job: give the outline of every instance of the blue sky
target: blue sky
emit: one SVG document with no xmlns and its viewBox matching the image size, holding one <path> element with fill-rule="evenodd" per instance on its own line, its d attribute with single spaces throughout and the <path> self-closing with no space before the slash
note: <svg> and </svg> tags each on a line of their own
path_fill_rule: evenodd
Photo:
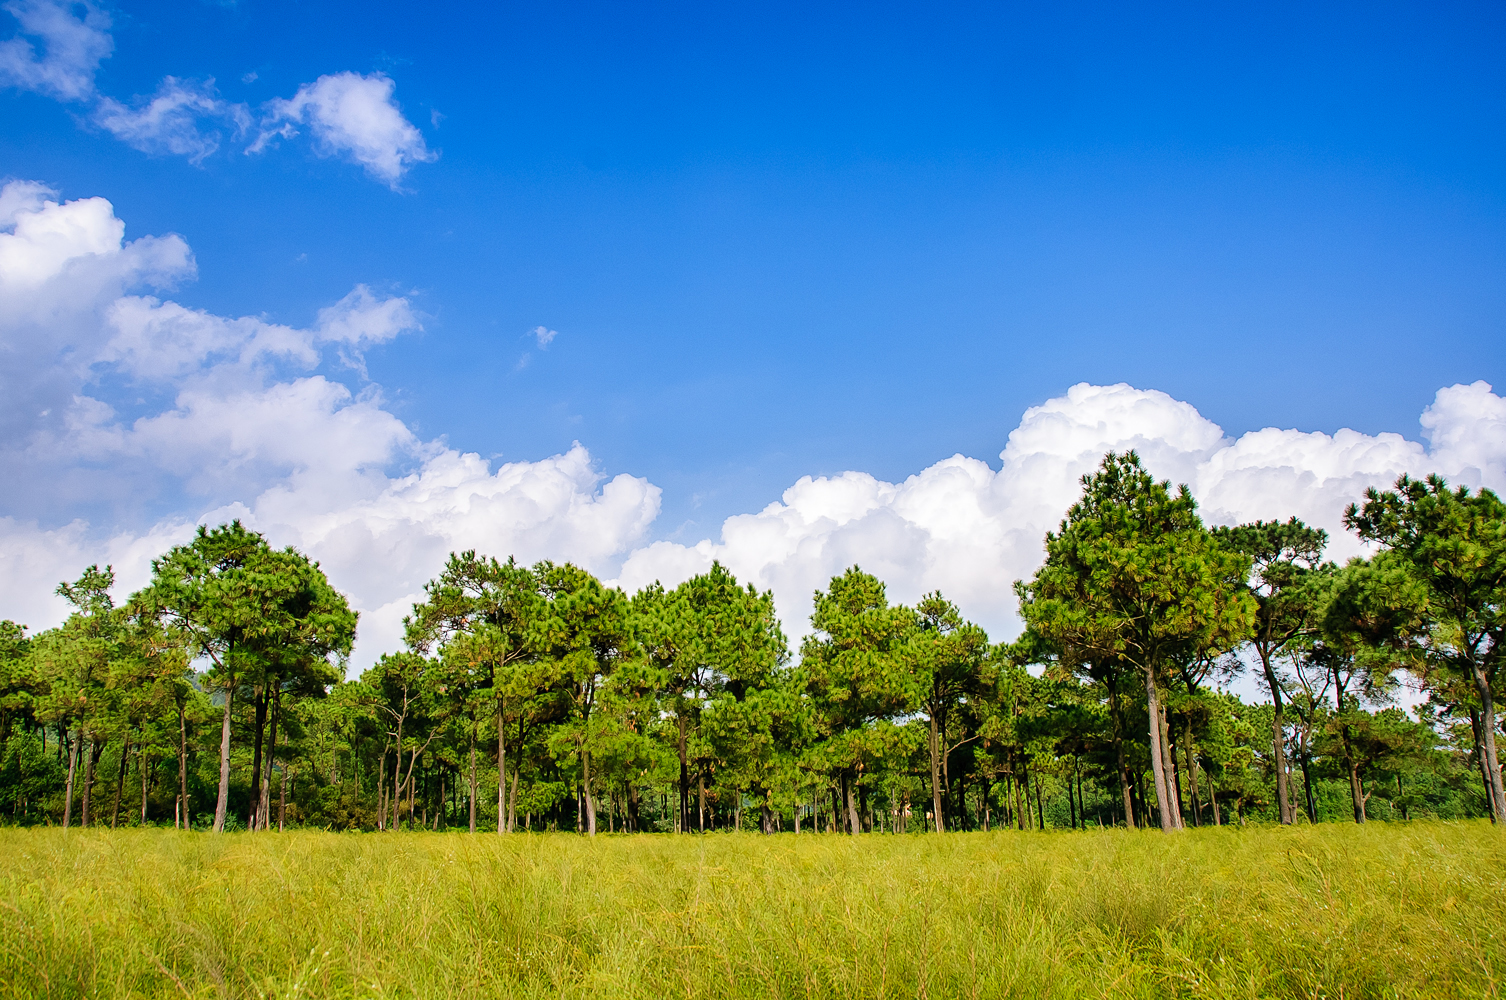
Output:
<svg viewBox="0 0 1506 1000">
<path fill-rule="evenodd" d="M 302 329 L 358 284 L 409 303 L 422 327 L 365 345 L 364 370 L 322 361 L 325 376 L 380 402 L 419 439 L 505 461 L 537 462 L 582 442 L 599 474 L 637 476 L 662 489 L 659 514 L 638 541 L 717 539 L 725 517 L 760 510 L 799 479 L 856 470 L 895 483 L 957 452 L 992 464 L 1024 413 L 1082 382 L 1163 391 L 1233 437 L 1265 427 L 1420 436 L 1418 418 L 1441 388 L 1483 380 L 1500 387 L 1506 354 L 1506 10 L 1493 4 L 1188 6 L 894 5 L 312 5 L 244 0 L 56 8 L 102 25 L 113 47 L 83 97 L 15 82 L 0 92 L 0 171 L 50 188 L 58 200 L 107 197 L 130 239 L 180 233 L 197 259 L 197 276 L 155 293 L 220 317 L 252 316 Z M 385 177 L 312 140 L 313 122 L 271 112 L 317 78 L 382 74 L 425 150 Z M 252 498 L 179 483 L 132 506 L 128 489 L 68 501 L 12 485 L 1 511 L 50 530 L 83 513 L 100 532 Z M 218 149 L 186 155 L 137 150 L 100 124 L 106 100 L 134 109 L 170 76 L 219 102 L 194 135 L 220 134 Z M 157 398 L 96 369 L 89 390 L 129 421 Z M 14 14 L 49 6 L 32 0 L 0 14 L 0 39 L 26 36 Z M 300 128 L 247 155 L 252 139 L 290 121 Z M 420 468 L 424 452 L 395 456 L 392 469 Z M 558 331 L 540 350 L 534 328 Z"/>
</svg>

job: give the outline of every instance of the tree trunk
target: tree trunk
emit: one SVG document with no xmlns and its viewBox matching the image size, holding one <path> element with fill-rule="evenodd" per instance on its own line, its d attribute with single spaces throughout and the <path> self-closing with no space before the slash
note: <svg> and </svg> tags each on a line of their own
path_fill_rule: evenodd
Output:
<svg viewBox="0 0 1506 1000">
<path fill-rule="evenodd" d="M 183 704 L 179 701 L 177 708 L 180 733 L 180 739 L 178 756 L 179 768 L 179 795 L 181 814 L 181 829 L 191 829 L 191 815 L 187 792 L 186 741 L 186 724 Z"/>
<path fill-rule="evenodd" d="M 140 825 L 144 826 L 147 822 L 148 800 L 148 778 L 150 759 L 146 751 L 146 747 L 143 743 L 138 749 L 138 768 L 141 778 Z"/>
<path fill-rule="evenodd" d="M 1181 790 L 1178 778 L 1174 748 L 1171 741 L 1166 708 L 1162 705 L 1160 715 L 1160 725 L 1163 760 L 1163 769 L 1166 775 L 1167 790 L 1171 811 L 1171 818 L 1176 829 L 1185 829 L 1181 808 Z"/>
<path fill-rule="evenodd" d="M 1294 819 L 1289 790 L 1284 743 L 1284 718 L 1281 688 L 1266 650 L 1257 645 L 1269 690 L 1273 699 L 1273 757 L 1276 774 L 1279 823 L 1290 825 Z"/>
<path fill-rule="evenodd" d="M 512 777 L 509 795 L 507 831 L 511 832 L 515 829 L 516 813 L 516 807 L 520 775 L 520 767 L 515 766 Z"/>
<path fill-rule="evenodd" d="M 686 721 L 681 713 L 678 718 L 678 747 L 680 767 L 679 792 L 679 805 L 680 813 L 679 832 L 684 833 L 689 831 L 689 776 L 686 743 Z"/>
<path fill-rule="evenodd" d="M 269 733 L 266 746 L 266 760 L 257 814 L 259 830 L 268 830 L 270 826 L 270 788 L 274 767 L 275 753 L 277 745 L 280 710 L 280 683 L 274 687 L 271 698 Z"/>
<path fill-rule="evenodd" d="M 853 793 L 851 775 L 844 770 L 841 778 L 844 807 L 846 813 L 847 833 L 856 836 L 860 829 L 855 797 Z"/>
<path fill-rule="evenodd" d="M 1149 715 L 1149 730 L 1152 770 L 1161 828 L 1167 833 L 1176 829 L 1168 793 L 1168 776 L 1165 771 L 1161 733 L 1162 725 L 1159 696 L 1152 666 L 1146 665 L 1144 669 Z"/>
<path fill-rule="evenodd" d="M 1038 829 L 1042 831 L 1046 831 L 1046 822 L 1044 818 L 1042 782 L 1038 778 L 1035 784 L 1036 794 Z"/>
<path fill-rule="evenodd" d="M 220 773 L 213 832 L 221 834 L 224 830 L 227 816 L 230 772 L 231 715 L 235 683 L 232 676 L 225 687 L 225 703 L 223 715 L 220 751 Z"/>
<path fill-rule="evenodd" d="M 931 777 L 933 806 L 935 819 L 935 830 L 939 833 L 945 832 L 943 817 L 940 777 L 941 770 L 938 726 L 934 711 L 930 717 L 929 737 L 930 741 Z"/>
<path fill-rule="evenodd" d="M 1499 823 L 1503 820 L 1496 811 L 1490 780 L 1487 774 L 1487 767 L 1481 730 L 1480 714 L 1476 707 L 1470 705 L 1469 709 L 1474 745 L 1474 754 L 1481 779 L 1486 804 L 1493 823 Z"/>
<path fill-rule="evenodd" d="M 129 756 L 130 743 L 127 738 L 123 743 L 117 773 L 117 783 L 112 810 L 111 829 L 115 829 L 117 825 L 124 784 L 127 760 Z"/>
<path fill-rule="evenodd" d="M 279 800 L 279 811 L 278 828 L 279 832 L 283 832 L 285 828 L 285 819 L 287 795 L 289 779 L 287 763 L 285 760 L 281 776 Z"/>
<path fill-rule="evenodd" d="M 477 767 L 474 723 L 471 728 L 471 736 L 469 752 L 470 773 L 469 804 L 469 832 L 473 834 L 476 832 L 477 804 L 478 789 L 477 784 Z"/>
<path fill-rule="evenodd" d="M 1307 807 L 1309 822 L 1316 824 L 1317 820 L 1315 800 L 1312 789 L 1312 782 L 1310 770 L 1310 756 L 1308 744 L 1311 735 L 1305 731 L 1302 738 L 1300 763 L 1304 782 L 1304 797 Z"/>
<path fill-rule="evenodd" d="M 396 832 L 400 826 L 400 815 L 402 804 L 403 785 L 402 780 L 402 752 L 403 726 L 407 711 L 406 697 L 405 695 L 404 715 L 399 717 L 396 736 L 394 778 L 391 796 L 391 820 L 390 829 Z"/>
<path fill-rule="evenodd" d="M 80 828 L 87 828 L 91 821 L 91 809 L 92 789 L 96 780 L 97 765 L 102 753 L 104 743 L 92 737 L 89 743 L 91 747 L 86 769 L 82 798 L 80 817 Z"/>
<path fill-rule="evenodd" d="M 1200 794 L 1196 772 L 1196 762 L 1193 750 L 1192 728 L 1190 717 L 1184 717 L 1183 749 L 1188 777 L 1190 797 L 1190 806 L 1192 811 L 1193 823 L 1195 827 L 1201 827 L 1201 814 Z"/>
<path fill-rule="evenodd" d="M 247 823 L 247 830 L 255 831 L 261 828 L 260 817 L 260 807 L 263 800 L 262 791 L 262 769 L 263 751 L 268 699 L 265 685 L 257 685 L 254 694 L 254 744 L 252 770 L 252 783 Z"/>
<path fill-rule="evenodd" d="M 595 837 L 596 832 L 596 808 L 590 785 L 591 781 L 589 754 L 583 747 L 581 755 L 583 778 L 582 783 L 586 816 L 587 835 Z"/>
<path fill-rule="evenodd" d="M 508 723 L 508 702 L 498 696 L 497 703 L 497 833 L 506 833 L 508 829 L 508 744 L 503 727 Z"/>
<path fill-rule="evenodd" d="M 1133 804 L 1133 796 L 1124 744 L 1124 726 L 1122 716 L 1122 707 L 1117 696 L 1116 686 L 1106 682 L 1109 691 L 1113 740 L 1116 756 L 1118 775 L 1120 780 L 1126 829 L 1133 829 L 1136 825 Z"/>
<path fill-rule="evenodd" d="M 377 797 L 376 822 L 379 831 L 387 829 L 387 820 L 388 812 L 385 773 L 385 761 L 386 747 L 384 746 L 380 757 L 377 772 L 378 776 Z"/>
<path fill-rule="evenodd" d="M 1365 796 L 1356 765 L 1346 748 L 1346 752 L 1355 819 L 1356 824 L 1364 824 L 1367 820 Z M 1347 738 L 1347 726 L 1345 729 Z"/>
<path fill-rule="evenodd" d="M 1488 779 L 1487 790 L 1492 802 L 1493 817 L 1498 823 L 1501 817 L 1506 817 L 1506 791 L 1503 787 L 1503 779 L 1498 755 L 1495 731 L 1497 727 L 1493 696 L 1489 680 L 1479 665 L 1472 661 L 1471 666 L 1477 693 L 1480 700 L 1486 771 Z"/>
<path fill-rule="evenodd" d="M 63 826 L 65 830 L 69 828 L 71 820 L 75 785 L 78 744 L 82 737 L 81 728 L 79 733 L 69 740 L 68 759 L 68 765 L 65 800 L 65 809 L 63 819 Z"/>
</svg>

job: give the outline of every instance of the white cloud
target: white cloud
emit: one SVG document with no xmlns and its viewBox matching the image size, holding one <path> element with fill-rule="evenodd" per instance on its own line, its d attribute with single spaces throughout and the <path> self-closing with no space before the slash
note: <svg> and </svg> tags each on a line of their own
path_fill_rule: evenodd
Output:
<svg viewBox="0 0 1506 1000">
<path fill-rule="evenodd" d="M 316 557 L 363 615 L 357 665 L 400 642 L 400 619 L 450 551 L 472 548 L 504 558 L 573 560 L 632 589 L 657 578 L 671 585 L 721 560 L 743 579 L 773 590 L 788 635 L 804 634 L 812 592 L 854 562 L 885 579 L 899 601 L 938 587 L 999 638 L 1017 629 L 1012 584 L 1039 564 L 1044 532 L 1055 527 L 1105 450 L 1136 448 L 1155 474 L 1190 484 L 1212 523 L 1295 516 L 1330 530 L 1335 558 L 1359 551 L 1338 521 L 1345 504 L 1401 473 L 1437 472 L 1469 485 L 1506 486 L 1506 402 L 1484 382 L 1441 389 L 1420 420 L 1428 447 L 1396 435 L 1266 429 L 1231 439 L 1192 406 L 1155 390 L 1081 384 L 1025 413 L 1008 437 L 997 467 L 959 454 L 893 484 L 860 472 L 800 480 L 761 511 L 728 518 L 718 537 L 689 545 L 645 541 L 660 507 L 660 490 L 641 477 L 602 474 L 582 445 L 539 461 L 490 462 L 419 437 L 387 408 L 376 386 L 351 388 L 318 370 L 328 350 L 358 352 L 418 326 L 409 302 L 359 286 L 302 329 L 256 317 L 224 318 L 137 291 L 192 276 L 193 258 L 179 237 L 123 241 L 123 225 L 103 198 L 60 203 L 46 187 L 19 181 L 0 189 L 0 415 L 7 429 L 0 451 L 0 614 L 44 628 L 63 614 L 50 590 L 92 561 L 116 564 L 123 593 L 145 581 L 149 559 L 192 531 L 192 523 L 241 517 L 280 544 L 294 544 Z M 87 524 L 78 508 L 144 493 L 162 497 L 170 513 L 131 520 L 106 512 Z M 156 400 L 130 417 L 119 415 L 140 390 Z M 111 396 L 110 379 L 131 390 Z"/>
<path fill-rule="evenodd" d="M 0 6 L 18 21 L 19 34 L 0 43 L 0 85 L 33 91 L 66 102 L 94 102 L 90 120 L 130 146 L 146 153 L 184 156 L 197 166 L 219 149 L 226 128 L 238 139 L 250 128 L 252 115 L 247 105 L 223 100 L 211 79 L 196 81 L 165 75 L 154 94 L 125 103 L 96 93 L 95 79 L 100 63 L 114 51 L 110 16 L 89 0 L 10 0 Z M 363 167 L 367 173 L 397 191 L 402 178 L 414 165 L 439 158 L 394 101 L 395 81 L 381 72 L 365 75 L 348 71 L 325 75 L 299 88 L 292 98 L 271 100 L 264 105 L 260 134 L 245 152 L 257 154 L 277 139 L 294 137 L 303 125 L 311 129 L 319 155 L 346 156 Z M 258 79 L 254 70 L 241 77 L 243 84 Z M 442 115 L 434 111 L 430 119 L 436 127 Z"/>
<path fill-rule="evenodd" d="M 535 337 L 538 347 L 546 350 L 549 345 L 558 335 L 558 331 L 553 330 L 541 325 L 539 325 L 529 332 Z"/>
<path fill-rule="evenodd" d="M 178 236 L 150 237 L 124 242 L 124 223 L 115 216 L 111 204 L 103 198 L 88 198 L 59 204 L 53 191 L 35 182 L 15 181 L 0 188 L 0 460 L 12 454 L 42 428 L 60 428 L 66 410 L 112 331 L 100 318 L 130 287 L 164 288 L 194 275 L 194 261 L 186 243 Z"/>
<path fill-rule="evenodd" d="M 20 35 L 0 43 L 0 84 L 38 92 L 66 102 L 89 99 L 94 94 L 94 78 L 100 63 L 113 49 L 110 17 L 91 3 L 61 2 L 54 0 L 12 0 L 2 6 L 20 23 Z M 36 39 L 42 52 L 33 43 L 26 38 Z"/>
<path fill-rule="evenodd" d="M 402 177 L 414 164 L 436 160 L 438 154 L 428 149 L 421 133 L 405 118 L 393 98 L 396 83 L 382 72 L 366 76 L 348 71 L 319 77 L 315 82 L 301 86 L 292 98 L 268 102 L 260 136 L 246 152 L 259 152 L 277 137 L 290 138 L 297 134 L 297 126 L 308 123 L 321 155 L 346 155 L 362 166 L 370 175 L 396 189 Z"/>
<path fill-rule="evenodd" d="M 122 141 L 145 153 L 183 155 L 192 163 L 198 164 L 218 150 L 222 136 L 216 125 L 231 127 L 236 135 L 243 134 L 250 124 L 250 115 L 245 105 L 225 101 L 218 95 L 212 79 L 200 83 L 166 76 L 150 99 L 136 101 L 129 107 L 107 97 L 101 99 L 94 112 L 94 121 Z"/>
<path fill-rule="evenodd" d="M 1330 556 L 1342 559 L 1361 551 L 1341 525 L 1341 511 L 1370 485 L 1389 485 L 1399 473 L 1441 472 L 1454 481 L 1502 489 L 1506 484 L 1506 403 L 1484 382 L 1442 389 L 1421 418 L 1433 450 L 1392 434 L 1370 436 L 1346 429 L 1332 435 L 1266 428 L 1232 440 L 1185 401 L 1128 386 L 1074 385 L 1066 394 L 1029 409 L 1008 438 L 999 469 L 957 454 L 895 485 L 855 471 L 831 478 L 803 478 L 761 512 L 728 518 L 719 538 L 689 546 L 660 541 L 629 554 L 618 579 L 629 590 L 657 579 L 671 585 L 720 561 L 743 579 L 773 590 L 788 635 L 804 635 L 813 591 L 854 562 L 888 581 L 892 598 L 908 602 L 938 587 L 999 638 L 1019 629 L 1012 581 L 1030 576 L 1043 554 L 1043 540 L 1079 493 L 1079 477 L 1093 469 L 1107 450 L 1137 449 L 1155 475 L 1190 484 L 1211 524 L 1297 516 L 1330 532 Z"/>
<path fill-rule="evenodd" d="M 251 317 L 227 318 L 131 291 L 131 286 L 192 273 L 187 245 L 172 237 L 179 254 L 162 267 L 156 243 L 123 243 L 123 226 L 103 198 L 58 203 L 47 188 L 19 182 L 0 190 L 0 216 L 15 232 L 0 235 L 0 317 L 36 313 L 26 330 L 54 344 L 31 360 L 54 388 L 55 420 L 20 422 L 2 461 L 11 473 L 0 518 L 0 614 L 44 627 L 62 614 L 51 588 L 89 562 L 116 562 L 123 592 L 145 580 L 147 562 L 202 519 L 212 522 L 239 515 L 283 544 L 297 544 L 319 559 L 367 616 L 361 649 L 370 656 L 397 641 L 398 621 L 449 550 L 474 546 L 533 559 L 568 558 L 604 573 L 644 534 L 659 510 L 659 490 L 638 477 L 602 477 L 582 447 L 536 462 L 491 463 L 416 437 L 370 386 L 357 393 L 321 374 L 298 374 L 319 365 L 323 346 L 353 353 L 417 327 L 418 319 L 404 297 L 380 297 L 363 285 L 322 311 L 308 330 Z M 131 495 L 145 482 L 171 485 L 177 509 L 188 512 L 145 528 L 102 536 L 80 519 L 58 526 L 15 514 L 25 505 L 59 516 L 45 489 L 74 480 L 89 469 L 82 491 Z M 133 420 L 122 420 L 93 381 L 102 374 L 170 393 L 170 401 Z M 0 368 L 8 399 L 22 366 Z M 70 301 L 66 315 L 34 305 Z"/>
</svg>

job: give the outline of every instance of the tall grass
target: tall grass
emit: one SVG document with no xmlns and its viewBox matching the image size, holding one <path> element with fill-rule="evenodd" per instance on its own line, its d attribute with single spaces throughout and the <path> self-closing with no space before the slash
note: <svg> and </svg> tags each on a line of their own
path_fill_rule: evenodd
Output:
<svg viewBox="0 0 1506 1000">
<path fill-rule="evenodd" d="M 87 997 L 1416 997 L 1495 996 L 1506 973 L 1506 836 L 1485 823 L 1422 823 L 1198 830 L 1175 836 L 1135 832 L 842 837 L 830 835 L 623 836 L 305 833 L 212 836 L 161 831 L 0 830 L 0 997 Z"/>
</svg>

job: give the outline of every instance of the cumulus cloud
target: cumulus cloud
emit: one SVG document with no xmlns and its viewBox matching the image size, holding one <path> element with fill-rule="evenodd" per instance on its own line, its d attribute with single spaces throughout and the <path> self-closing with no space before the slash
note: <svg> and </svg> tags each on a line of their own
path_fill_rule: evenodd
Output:
<svg viewBox="0 0 1506 1000">
<path fill-rule="evenodd" d="M 231 128 L 236 136 L 244 133 L 250 124 L 250 115 L 246 105 L 224 101 L 219 95 L 212 79 L 201 82 L 186 81 L 168 75 L 161 82 L 156 93 L 148 99 L 138 99 L 128 106 L 107 97 L 101 99 L 96 107 L 93 118 L 96 123 L 132 147 L 147 153 L 180 155 L 197 165 L 218 150 L 222 137 L 219 126 Z"/>
<path fill-rule="evenodd" d="M 35 182 L 15 181 L 0 188 L 0 454 L 12 453 L 42 429 L 60 430 L 70 403 L 113 331 L 100 318 L 130 287 L 166 288 L 194 275 L 195 265 L 187 244 L 177 236 L 145 237 L 125 243 L 123 222 L 115 217 L 111 203 L 100 197 L 58 203 L 55 191 Z M 13 495 L 11 487 L 0 487 L 0 495 Z"/>
<path fill-rule="evenodd" d="M 404 116 L 394 100 L 395 82 L 382 72 L 365 76 L 350 71 L 321 76 L 315 82 L 301 86 L 292 98 L 268 102 L 260 136 L 246 152 L 259 152 L 277 138 L 290 138 L 298 134 L 298 126 L 307 124 L 314 136 L 317 150 L 324 156 L 346 156 L 362 166 L 369 175 L 397 189 L 404 174 L 415 164 L 436 160 L 438 154 L 428 149 L 421 133 Z"/>
<path fill-rule="evenodd" d="M 558 336 L 558 332 L 541 325 L 530 331 L 536 340 L 538 346 L 541 350 L 546 349 L 553 340 Z"/>
<path fill-rule="evenodd" d="M 1343 508 L 1371 485 L 1388 485 L 1401 473 L 1439 472 L 1456 482 L 1502 489 L 1506 480 L 1506 402 L 1484 382 L 1441 389 L 1421 418 L 1430 449 L 1392 433 L 1369 436 L 1348 429 L 1332 434 L 1266 428 L 1231 440 L 1192 406 L 1160 392 L 1124 386 L 1073 385 L 1066 394 L 1027 410 L 1009 437 L 998 468 L 958 454 L 895 484 L 856 471 L 829 478 L 804 477 L 759 513 L 731 517 L 718 538 L 688 545 L 660 541 L 634 551 L 626 559 L 618 581 L 630 590 L 657 579 L 669 586 L 720 561 L 745 580 L 773 590 L 788 635 L 804 635 L 813 592 L 854 562 L 885 579 L 895 600 L 910 601 L 938 587 L 998 637 L 1012 635 L 1018 628 L 1012 581 L 1030 576 L 1043 556 L 1043 534 L 1055 528 L 1080 489 L 1078 480 L 1110 450 L 1136 449 L 1155 475 L 1190 485 L 1210 524 L 1297 516 L 1330 532 L 1330 556 L 1341 559 L 1360 552 L 1360 544 L 1339 523 Z"/>
<path fill-rule="evenodd" d="M 92 561 L 115 563 L 124 593 L 145 581 L 150 558 L 191 533 L 194 524 L 240 517 L 279 544 L 294 544 L 317 558 L 362 614 L 358 667 L 401 641 L 401 619 L 450 551 L 472 548 L 504 558 L 573 560 L 631 590 L 657 579 L 670 586 L 720 560 L 743 579 L 773 590 L 787 635 L 805 633 L 812 592 L 854 562 L 884 578 L 899 601 L 939 588 L 1001 639 L 1018 628 L 1011 585 L 1039 565 L 1045 531 L 1054 528 L 1105 451 L 1135 448 L 1155 474 L 1189 484 L 1213 524 L 1295 515 L 1329 530 L 1336 559 L 1360 550 L 1339 523 L 1342 508 L 1370 485 L 1387 485 L 1400 473 L 1438 472 L 1472 486 L 1506 487 L 1506 402 L 1485 382 L 1443 388 L 1420 417 L 1424 444 L 1396 435 L 1266 429 L 1231 438 L 1188 403 L 1150 389 L 1080 384 L 1022 414 L 996 464 L 958 454 L 893 484 L 859 471 L 800 479 L 763 510 L 728 518 L 717 537 L 689 545 L 650 540 L 661 491 L 642 477 L 604 474 L 581 445 L 542 460 L 494 463 L 418 436 L 386 406 L 377 386 L 348 386 L 321 368 L 327 353 L 358 352 L 419 326 L 408 299 L 358 286 L 303 327 L 216 315 L 142 292 L 193 276 L 193 256 L 179 237 L 123 241 L 124 226 L 103 198 L 63 202 L 42 185 L 18 182 L 0 189 L 0 330 L 4 484 L 0 488 L 0 614 L 43 628 L 63 615 L 51 589 Z M 154 491 L 168 508 L 140 519 L 108 511 L 88 521 L 78 511 L 90 498 L 131 496 Z M 152 401 L 123 416 L 138 393 Z"/>
<path fill-rule="evenodd" d="M 64 101 L 80 101 L 93 97 L 96 73 L 101 62 L 113 49 L 110 17 L 93 4 L 52 0 L 12 0 L 2 6 L 19 22 L 20 32 L 17 36 L 0 43 L 0 84 L 37 92 Z"/>
<path fill-rule="evenodd" d="M 315 555 L 367 615 L 361 648 L 374 651 L 397 641 L 400 618 L 451 549 L 477 547 L 533 559 L 568 558 L 605 574 L 643 536 L 659 510 L 659 490 L 639 477 L 601 475 L 582 446 L 537 462 L 492 463 L 419 438 L 387 408 L 374 385 L 355 390 L 314 370 L 329 348 L 350 355 L 418 327 L 419 319 L 404 297 L 380 296 L 363 284 L 323 310 L 307 329 L 251 317 L 224 317 L 135 291 L 192 275 L 192 257 L 180 239 L 123 242 L 124 226 L 103 198 L 63 202 L 43 186 L 18 181 L 1 190 L 0 289 L 0 334 L 9 353 L 50 338 L 51 348 L 0 370 L 6 401 L 25 395 L 27 371 L 45 371 L 56 419 L 37 421 L 22 406 L 0 460 L 8 470 L 0 510 L 0 614 L 44 627 L 63 613 L 50 590 L 89 562 L 115 562 L 124 592 L 144 580 L 150 558 L 191 532 L 194 523 L 240 516 L 282 544 L 295 544 Z M 168 484 L 179 514 L 104 533 L 72 514 L 58 483 L 92 494 L 131 495 Z M 120 380 L 132 391 L 165 392 L 164 403 L 130 420 L 120 416 L 102 379 Z"/>
</svg>

